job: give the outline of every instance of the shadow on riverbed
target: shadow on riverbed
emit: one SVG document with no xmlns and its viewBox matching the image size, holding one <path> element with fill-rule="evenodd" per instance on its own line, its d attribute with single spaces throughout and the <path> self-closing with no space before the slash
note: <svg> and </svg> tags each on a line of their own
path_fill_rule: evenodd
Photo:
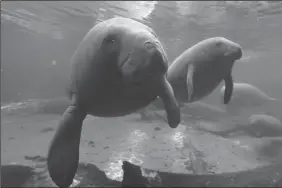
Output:
<svg viewBox="0 0 282 188">
<path fill-rule="evenodd" d="M 89 116 L 84 122 L 83 135 L 81 142 L 79 167 L 72 186 L 130 186 L 144 185 L 153 186 L 184 186 L 188 187 L 197 186 L 272 186 L 282 185 L 277 183 L 281 179 L 282 165 L 280 160 L 282 155 L 281 138 L 257 138 L 243 137 L 227 139 L 216 136 L 205 131 L 198 131 L 197 128 L 201 127 L 209 129 L 220 130 L 224 127 L 228 127 L 228 121 L 215 121 L 193 118 L 198 114 L 206 114 L 200 111 L 189 117 L 176 129 L 170 129 L 167 124 L 157 118 L 154 122 L 150 123 L 135 120 L 141 117 L 137 114 L 119 118 L 98 118 Z M 12 113 L 8 115 L 2 115 L 1 124 L 2 138 L 1 136 L 2 152 L 1 163 L 6 165 L 1 166 L 2 187 L 46 187 L 55 186 L 49 176 L 46 166 L 46 159 L 41 156 L 46 156 L 47 149 L 61 115 L 48 114 L 45 110 L 42 114 L 33 114 L 34 110 L 30 110 L 31 115 L 25 116 L 17 115 L 27 111 L 25 106 L 17 111 L 16 105 L 11 112 L 7 109 L 2 109 Z M 157 174 L 156 178 L 149 178 L 140 171 L 154 172 L 150 174 Z M 147 168 L 156 170 L 142 169 L 138 166 L 125 162 L 122 170 L 122 161 L 129 161 Z M 64 108 L 65 102 L 56 105 L 60 113 Z M 46 103 L 50 105 L 47 111 L 53 112 L 54 103 Z M 30 109 L 38 106 L 31 105 Z M 265 166 L 274 163 L 276 165 Z M 209 114 L 210 110 L 205 113 Z"/>
<path fill-rule="evenodd" d="M 200 175 L 186 174 L 162 172 L 148 169 L 144 169 L 139 166 L 130 163 L 124 160 L 122 168 L 124 173 L 122 182 L 109 179 L 103 171 L 93 164 L 80 163 L 76 177 L 73 186 L 77 187 L 90 186 L 110 186 L 119 187 L 123 186 L 127 187 L 140 186 L 160 186 L 169 187 L 174 186 L 197 187 L 227 187 L 231 186 L 242 187 L 250 186 L 261 187 L 282 187 L 282 164 L 272 164 L 268 166 L 256 168 L 256 169 L 231 173 L 214 174 Z M 11 187 L 44 186 L 54 186 L 50 179 L 45 165 L 40 165 L 38 164 L 33 167 L 14 164 L 12 165 L 5 165 L 1 166 L 1 187 Z M 38 156 L 37 161 L 39 158 L 44 159 Z"/>
<path fill-rule="evenodd" d="M 231 173 L 214 174 L 200 175 L 182 174 L 163 172 L 155 171 L 147 169 L 143 169 L 138 166 L 132 164 L 128 162 L 123 162 L 123 166 L 124 174 L 122 184 L 124 186 L 160 186 L 169 187 L 173 186 L 190 187 L 229 187 L 233 186 L 240 187 L 252 186 L 257 187 L 278 187 L 282 186 L 282 164 L 275 164 L 246 171 Z M 142 174 L 149 174 L 145 175 Z"/>
</svg>

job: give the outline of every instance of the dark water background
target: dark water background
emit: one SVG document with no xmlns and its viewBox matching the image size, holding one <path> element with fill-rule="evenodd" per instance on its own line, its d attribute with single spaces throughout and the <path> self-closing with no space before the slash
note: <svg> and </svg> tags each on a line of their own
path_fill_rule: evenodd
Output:
<svg viewBox="0 0 282 188">
<path fill-rule="evenodd" d="M 93 25 L 98 22 L 116 16 L 122 16 L 132 18 L 142 22 L 152 27 L 160 37 L 169 57 L 170 62 L 188 48 L 205 38 L 217 36 L 223 36 L 240 44 L 244 50 L 244 58 L 235 65 L 233 75 L 236 82 L 245 82 L 255 85 L 272 97 L 282 99 L 282 47 L 282 1 L 213 1 L 209 2 L 161 1 L 156 2 L 152 1 L 122 1 L 116 2 L 96 1 L 70 1 L 52 2 L 45 1 L 41 2 L 37 1 L 1 1 L 1 104 L 37 98 L 53 98 L 65 95 L 65 89 L 70 70 L 70 59 L 79 42 Z M 206 99 L 211 102 L 219 100 L 218 89 Z"/>
</svg>

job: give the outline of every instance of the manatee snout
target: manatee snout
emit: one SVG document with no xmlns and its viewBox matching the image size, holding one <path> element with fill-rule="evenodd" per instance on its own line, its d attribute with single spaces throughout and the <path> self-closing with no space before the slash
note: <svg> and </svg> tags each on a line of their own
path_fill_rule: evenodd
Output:
<svg viewBox="0 0 282 188">
<path fill-rule="evenodd" d="M 162 49 L 161 45 L 158 41 L 150 40 L 145 40 L 139 49 L 134 49 L 128 56 L 125 62 L 123 63 L 122 68 L 122 72 L 124 80 L 131 83 L 138 83 L 145 82 L 165 74 L 168 68 L 168 64 L 167 60 L 166 55 Z"/>
<path fill-rule="evenodd" d="M 168 64 L 166 56 L 159 42 L 155 40 L 146 40 L 143 45 L 144 45 L 144 53 L 146 53 L 147 59 L 143 62 L 140 64 L 140 68 L 135 71 L 139 72 L 137 71 L 142 71 L 147 74 L 144 75 L 148 76 L 153 73 L 156 74 L 165 74 L 168 68 Z"/>
<path fill-rule="evenodd" d="M 234 56 L 236 60 L 241 59 L 243 55 L 243 51 L 241 46 L 237 44 L 234 48 Z"/>
<path fill-rule="evenodd" d="M 146 41 L 144 44 L 145 51 L 146 50 L 149 52 L 155 53 L 154 52 L 157 48 L 157 42 L 153 41 Z"/>
<path fill-rule="evenodd" d="M 146 69 L 147 69 L 152 72 L 157 72 L 162 75 L 166 73 L 168 69 L 168 62 L 167 58 L 165 54 L 162 50 L 158 43 L 157 44 L 157 45 L 151 53 L 150 56 L 150 61 L 147 65 Z"/>
<path fill-rule="evenodd" d="M 241 59 L 243 55 L 243 51 L 241 46 L 239 44 L 232 42 L 229 46 L 229 53 L 232 57 L 235 61 L 236 60 Z"/>
</svg>

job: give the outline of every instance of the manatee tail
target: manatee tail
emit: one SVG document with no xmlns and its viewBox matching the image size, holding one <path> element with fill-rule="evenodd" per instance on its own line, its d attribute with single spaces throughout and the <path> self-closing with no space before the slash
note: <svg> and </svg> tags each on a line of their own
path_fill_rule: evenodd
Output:
<svg viewBox="0 0 282 188">
<path fill-rule="evenodd" d="M 50 176 L 57 186 L 62 187 L 69 187 L 72 183 L 74 177 L 78 167 L 79 157 L 79 149 L 81 133 L 83 121 L 87 114 L 78 107 L 76 106 L 71 106 L 66 109 L 60 121 L 58 129 L 50 145 L 47 158 L 47 164 Z"/>
</svg>

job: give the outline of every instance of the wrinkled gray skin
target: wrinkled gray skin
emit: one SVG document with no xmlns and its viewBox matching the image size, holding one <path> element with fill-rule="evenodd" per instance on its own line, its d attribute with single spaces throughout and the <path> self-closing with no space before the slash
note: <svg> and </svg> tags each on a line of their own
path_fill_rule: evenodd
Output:
<svg viewBox="0 0 282 188">
<path fill-rule="evenodd" d="M 200 100 L 206 97 L 214 91 L 223 80 L 225 83 L 225 90 L 223 99 L 223 103 L 226 104 L 230 101 L 232 95 L 233 89 L 232 69 L 235 61 L 241 58 L 243 53 L 242 49 L 240 45 L 225 38 L 221 37 L 213 37 L 200 42 L 188 49 L 175 59 L 173 63 L 169 66 L 167 74 L 169 83 L 170 83 L 174 91 L 175 96 L 179 104 L 182 106 L 186 103 L 189 103 Z M 140 112 L 141 117 L 146 117 L 145 109 Z"/>
<path fill-rule="evenodd" d="M 90 30 L 79 45 L 72 59 L 73 66 L 69 91 L 69 96 L 71 99 L 71 104 L 64 113 L 60 122 L 59 127 L 50 145 L 47 160 L 49 173 L 53 181 L 60 187 L 68 187 L 72 182 L 78 166 L 79 158 L 79 149 L 82 125 L 87 114 L 100 117 L 114 117 L 126 115 L 145 107 L 158 97 L 162 99 L 165 109 L 167 113 L 168 123 L 172 128 L 176 128 L 180 122 L 180 110 L 172 89 L 166 78 L 166 74 L 168 67 L 167 55 L 153 30 L 145 25 L 131 19 L 123 18 L 120 17 L 107 20 L 96 25 Z"/>
</svg>

